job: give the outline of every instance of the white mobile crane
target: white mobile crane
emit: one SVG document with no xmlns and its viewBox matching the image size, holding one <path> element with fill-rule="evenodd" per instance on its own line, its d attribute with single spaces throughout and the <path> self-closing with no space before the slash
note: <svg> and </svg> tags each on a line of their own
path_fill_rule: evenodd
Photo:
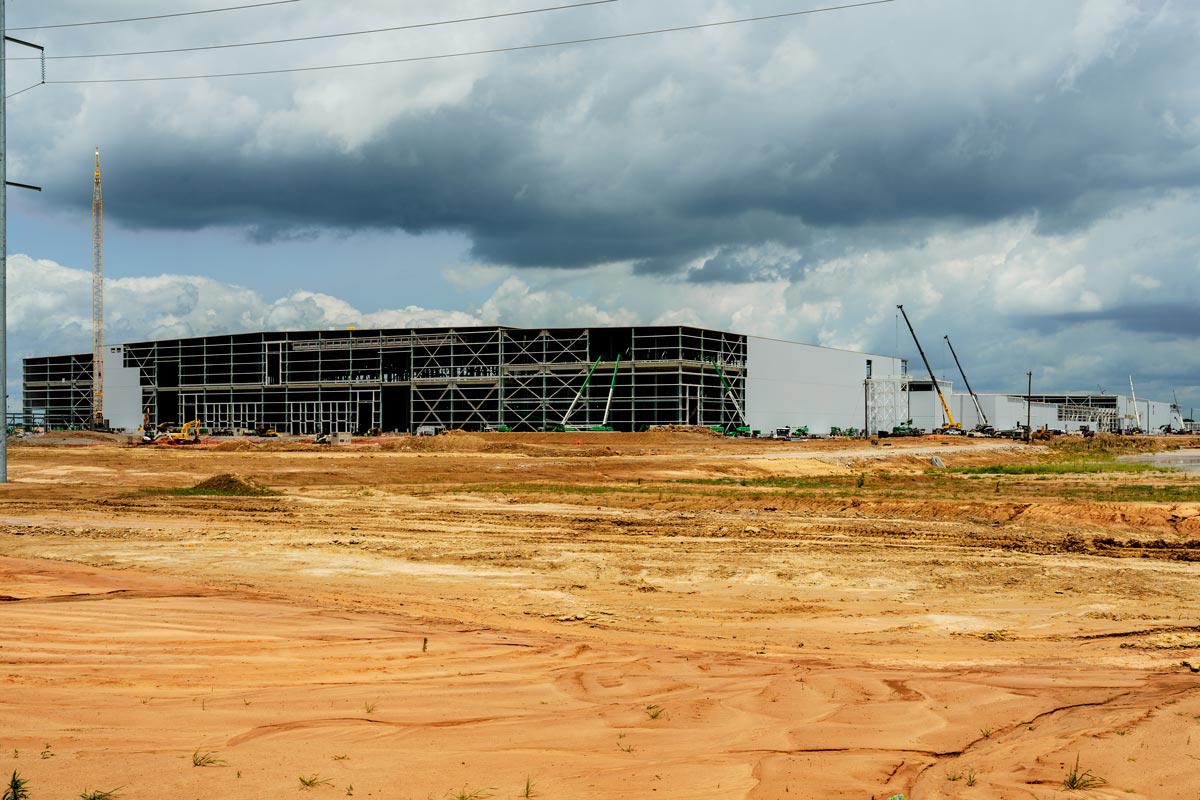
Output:
<svg viewBox="0 0 1200 800">
<path fill-rule="evenodd" d="M 977 394 L 972 389 L 954 349 L 952 344 L 949 339 L 948 335 L 943 335 L 945 340 L 961 376 L 963 379 L 965 387 L 970 395 L 979 418 L 979 422 L 975 430 L 980 431 L 986 429 L 990 430 L 989 423 L 983 409 Z"/>
<path fill-rule="evenodd" d="M 927 371 L 931 378 L 935 390 L 941 403 L 947 421 L 938 431 L 944 432 L 950 430 L 961 432 L 962 428 L 960 423 L 954 417 L 931 367 L 903 306 L 898 304 L 897 307 L 900 311 L 913 338 Z"/>
</svg>

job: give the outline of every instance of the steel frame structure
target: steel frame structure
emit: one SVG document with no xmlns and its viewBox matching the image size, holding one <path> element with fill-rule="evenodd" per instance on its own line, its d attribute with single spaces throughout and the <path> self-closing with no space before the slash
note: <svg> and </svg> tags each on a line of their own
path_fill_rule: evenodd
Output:
<svg viewBox="0 0 1200 800">
<path fill-rule="evenodd" d="M 579 396 L 568 424 L 579 427 L 599 426 L 612 388 L 609 424 L 616 430 L 633 431 L 657 425 L 732 426 L 740 423 L 736 405 L 745 406 L 746 336 L 685 326 L 656 327 L 527 329 L 500 327 L 280 332 L 265 332 L 125 344 L 123 366 L 139 370 L 143 405 L 154 424 L 200 420 L 210 429 L 242 429 L 263 425 L 296 435 L 344 430 L 416 432 L 418 428 L 545 430 L 554 429 Z M 91 416 L 92 358 L 86 355 L 25 359 L 24 415 L 28 424 L 40 419 L 51 427 L 85 427 Z M 711 363 L 715 359 L 734 390 L 736 401 L 730 399 Z M 597 380 L 581 392 L 586 374 L 598 359 Z"/>
<path fill-rule="evenodd" d="M 865 381 L 866 412 L 865 431 L 870 435 L 883 432 L 890 433 L 894 427 L 912 418 L 909 402 L 910 396 L 908 389 L 909 376 L 905 375 L 897 377 L 869 378 Z"/>
</svg>

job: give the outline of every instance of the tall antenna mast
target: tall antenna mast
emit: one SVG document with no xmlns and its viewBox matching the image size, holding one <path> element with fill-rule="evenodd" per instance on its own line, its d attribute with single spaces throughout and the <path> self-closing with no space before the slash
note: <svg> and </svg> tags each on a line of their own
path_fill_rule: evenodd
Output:
<svg viewBox="0 0 1200 800">
<path fill-rule="evenodd" d="M 103 408 L 104 367 L 103 265 L 103 205 L 99 147 L 95 152 L 94 183 L 92 205 L 92 337 L 93 427 L 100 430 L 105 427 Z"/>
</svg>

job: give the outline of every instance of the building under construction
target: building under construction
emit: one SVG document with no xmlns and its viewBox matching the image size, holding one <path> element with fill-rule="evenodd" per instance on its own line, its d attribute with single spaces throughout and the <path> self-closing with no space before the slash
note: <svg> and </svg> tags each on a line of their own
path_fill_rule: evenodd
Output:
<svg viewBox="0 0 1200 800">
<path fill-rule="evenodd" d="M 87 427 L 93 420 L 96 393 L 103 397 L 105 422 L 114 429 L 135 430 L 143 425 L 200 420 L 209 430 L 240 430 L 266 427 L 296 435 L 335 432 L 511 429 L 524 431 L 599 428 L 632 431 L 660 425 L 745 427 L 766 432 L 782 426 L 808 426 L 813 433 L 828 433 L 832 428 L 883 429 L 909 416 L 904 392 L 908 364 L 902 359 L 683 326 L 536 329 L 485 327 L 244 333 L 104 346 L 101 393 L 94 392 L 91 354 L 25 358 L 23 416 L 26 425 L 49 427 Z"/>
</svg>

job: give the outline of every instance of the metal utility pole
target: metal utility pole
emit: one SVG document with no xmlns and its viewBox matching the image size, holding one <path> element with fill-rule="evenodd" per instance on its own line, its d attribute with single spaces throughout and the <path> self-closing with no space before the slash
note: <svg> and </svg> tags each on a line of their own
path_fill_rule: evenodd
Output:
<svg viewBox="0 0 1200 800">
<path fill-rule="evenodd" d="M 7 121 L 5 60 L 6 56 L 5 37 L 4 0 L 0 0 L 0 402 L 3 406 L 3 424 L 0 428 L 0 483 L 7 483 L 7 325 L 6 302 L 7 259 L 6 200 L 6 125 Z"/>
<path fill-rule="evenodd" d="M 6 42 L 11 41 L 44 52 L 42 46 L 6 36 L 5 11 L 5 0 L 0 0 L 0 408 L 4 422 L 0 427 L 0 484 L 7 483 L 7 430 L 8 426 L 7 357 L 7 253 L 6 204 L 7 186 L 12 185 L 41 192 L 40 187 L 7 181 L 6 166 L 6 131 L 7 121 L 6 98 Z M 44 84 L 44 61 L 43 57 L 43 80 Z"/>
</svg>

